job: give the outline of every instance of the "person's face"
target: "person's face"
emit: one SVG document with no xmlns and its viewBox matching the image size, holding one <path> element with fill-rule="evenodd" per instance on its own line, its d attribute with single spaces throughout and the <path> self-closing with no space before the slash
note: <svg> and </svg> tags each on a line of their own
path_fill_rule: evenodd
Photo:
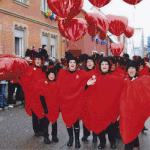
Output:
<svg viewBox="0 0 150 150">
<path fill-rule="evenodd" d="M 109 68 L 109 66 L 108 62 L 104 61 L 101 63 L 101 71 L 105 73 L 108 72 Z"/>
<path fill-rule="evenodd" d="M 35 58 L 35 64 L 37 67 L 41 67 L 42 62 L 41 58 Z"/>
<path fill-rule="evenodd" d="M 116 66 L 117 65 L 113 64 L 111 66 L 111 71 L 115 71 Z"/>
<path fill-rule="evenodd" d="M 94 64 L 93 60 L 89 59 L 87 61 L 87 68 L 89 69 L 93 69 L 94 65 Z"/>
<path fill-rule="evenodd" d="M 141 65 L 140 64 L 139 71 L 142 71 L 144 67 L 145 66 Z"/>
<path fill-rule="evenodd" d="M 48 78 L 51 82 L 52 81 L 55 79 L 55 74 L 53 73 L 49 73 Z"/>
<path fill-rule="evenodd" d="M 69 70 L 71 71 L 75 71 L 76 69 L 76 61 L 74 60 L 70 60 L 69 63 Z"/>
<path fill-rule="evenodd" d="M 136 74 L 136 68 L 134 67 L 129 67 L 128 69 L 128 73 L 130 77 L 134 77 Z"/>
</svg>

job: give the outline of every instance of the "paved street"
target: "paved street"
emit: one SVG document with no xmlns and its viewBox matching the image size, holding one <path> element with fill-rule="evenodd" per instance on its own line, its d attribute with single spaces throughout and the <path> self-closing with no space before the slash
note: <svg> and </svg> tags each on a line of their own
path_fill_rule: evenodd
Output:
<svg viewBox="0 0 150 150">
<path fill-rule="evenodd" d="M 60 150 L 58 149 L 67 150 L 72 150 L 77 149 L 73 146 L 68 148 L 66 144 L 68 140 L 68 137 L 65 125 L 60 115 L 58 122 L 58 133 L 59 143 L 53 143 L 49 145 L 44 144 L 43 139 L 43 137 L 38 137 L 36 138 L 32 129 L 32 124 L 31 117 L 30 117 L 26 114 L 25 109 L 21 106 L 19 106 L 15 108 L 8 108 L 10 109 L 0 111 L 0 150 L 7 149 L 20 149 L 18 150 L 25 149 L 31 150 L 34 149 L 39 150 L 43 149 Z M 139 139 L 140 137 L 140 144 L 141 150 L 150 150 L 149 142 L 150 140 L 150 134 L 148 131 L 144 133 L 146 134 L 140 134 Z M 92 136 L 88 137 L 88 142 L 82 142 L 81 140 L 81 146 L 80 150 L 94 150 L 98 149 L 97 146 L 99 144 L 99 140 L 96 145 L 92 143 Z M 117 142 L 117 146 L 116 150 L 122 150 L 124 149 L 124 145 L 122 141 L 118 139 Z M 149 128 L 149 132 L 150 130 L 150 118 L 149 118 L 146 123 L 146 127 Z M 108 140 L 107 142 L 107 146 L 104 150 L 110 150 L 110 146 Z M 82 126 L 81 124 L 80 138 L 81 138 L 83 134 Z M 51 123 L 49 127 L 50 135 L 50 140 L 51 138 Z"/>
</svg>

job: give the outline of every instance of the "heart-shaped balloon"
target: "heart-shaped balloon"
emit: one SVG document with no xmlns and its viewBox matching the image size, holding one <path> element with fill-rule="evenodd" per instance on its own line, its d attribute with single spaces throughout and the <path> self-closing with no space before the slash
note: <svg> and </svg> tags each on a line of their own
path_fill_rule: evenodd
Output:
<svg viewBox="0 0 150 150">
<path fill-rule="evenodd" d="M 108 19 L 109 27 L 109 31 L 114 34 L 114 35 L 119 36 L 123 33 L 124 33 L 124 32 L 128 25 L 128 19 L 126 17 L 122 16 L 108 15 L 106 15 L 107 21 Z"/>
<path fill-rule="evenodd" d="M 89 25 L 88 26 L 88 32 L 91 37 L 95 37 L 98 32 L 97 30 Z"/>
<path fill-rule="evenodd" d="M 108 4 L 111 0 L 89 0 L 90 3 L 95 6 L 99 8 L 100 8 Z"/>
<path fill-rule="evenodd" d="M 107 36 L 107 33 L 101 32 L 100 30 L 99 34 L 99 38 L 102 40 L 105 40 Z"/>
<path fill-rule="evenodd" d="M 114 56 L 119 56 L 123 50 L 124 48 L 124 44 L 121 42 L 117 44 L 113 43 L 111 43 L 110 46 L 111 51 Z"/>
<path fill-rule="evenodd" d="M 134 28 L 128 26 L 125 31 L 124 34 L 127 35 L 125 36 L 129 38 L 133 36 L 134 32 Z"/>
<path fill-rule="evenodd" d="M 66 19 L 60 19 L 58 23 L 59 29 L 59 30 L 62 35 L 63 36 L 70 40 L 75 41 L 79 40 L 81 38 L 85 35 L 87 28 L 87 24 L 86 20 L 85 20 L 81 18 L 75 18 L 70 20 Z"/>
<path fill-rule="evenodd" d="M 125 2 L 132 5 L 135 5 L 141 2 L 143 0 L 122 0 Z"/>
<path fill-rule="evenodd" d="M 104 32 L 102 33 L 107 33 L 109 27 L 107 19 L 105 16 L 99 13 L 86 13 L 85 18 L 86 19 L 88 24 L 99 31 Z"/>
<path fill-rule="evenodd" d="M 53 13 L 62 18 L 72 18 L 77 15 L 81 12 L 83 5 L 83 1 L 85 0 L 47 0 L 47 3 L 49 7 L 52 11 Z"/>
</svg>

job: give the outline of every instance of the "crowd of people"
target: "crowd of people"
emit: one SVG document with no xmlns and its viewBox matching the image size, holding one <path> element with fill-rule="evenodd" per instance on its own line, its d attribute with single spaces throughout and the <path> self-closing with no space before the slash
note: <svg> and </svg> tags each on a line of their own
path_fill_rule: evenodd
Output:
<svg viewBox="0 0 150 150">
<path fill-rule="evenodd" d="M 79 136 L 80 134 L 80 130 L 79 121 L 82 120 L 83 124 L 83 134 L 82 141 L 87 141 L 90 131 L 92 131 L 93 137 L 93 142 L 97 142 L 97 138 L 100 140 L 99 149 L 104 149 L 106 146 L 106 139 L 105 135 L 108 134 L 108 138 L 110 143 L 110 148 L 113 149 L 117 148 L 116 142 L 116 138 L 121 135 L 125 145 L 125 150 L 140 149 L 138 134 L 142 131 L 147 130 L 144 124 L 149 116 L 149 110 L 150 106 L 149 101 L 149 94 L 148 96 L 149 89 L 146 87 L 150 81 L 149 73 L 150 71 L 150 66 L 148 58 L 143 59 L 139 56 L 134 56 L 131 61 L 128 54 L 124 54 L 124 56 L 104 57 L 102 55 L 96 54 L 89 56 L 86 54 L 79 55 L 78 57 L 74 57 L 71 53 L 67 52 L 65 54 L 65 58 L 62 58 L 60 62 L 54 62 L 51 60 L 47 61 L 48 56 L 42 48 L 39 52 L 28 50 L 26 54 L 29 65 L 26 72 L 22 74 L 19 83 L 22 87 L 25 97 L 25 109 L 28 115 L 32 117 L 32 123 L 34 132 L 36 137 L 40 136 L 44 136 L 44 143 L 50 144 L 48 127 L 51 121 L 52 125 L 52 141 L 59 142 L 57 134 L 57 120 L 60 113 L 66 126 L 69 138 L 66 146 L 72 146 L 75 140 L 75 147 L 80 149 L 81 145 Z"/>
</svg>

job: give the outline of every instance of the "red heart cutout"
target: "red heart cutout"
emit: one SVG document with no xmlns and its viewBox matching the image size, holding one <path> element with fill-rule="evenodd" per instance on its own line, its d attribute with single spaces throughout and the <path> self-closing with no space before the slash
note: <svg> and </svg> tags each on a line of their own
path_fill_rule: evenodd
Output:
<svg viewBox="0 0 150 150">
<path fill-rule="evenodd" d="M 108 4 L 111 0 L 89 0 L 90 3 L 95 6 L 99 8 L 100 8 Z"/>
<path fill-rule="evenodd" d="M 99 38 L 102 40 L 105 40 L 107 36 L 107 33 L 101 32 L 100 30 L 99 34 Z"/>
<path fill-rule="evenodd" d="M 114 56 L 119 56 L 123 50 L 124 48 L 124 44 L 121 42 L 117 44 L 113 43 L 111 43 L 110 46 L 111 51 Z"/>
<path fill-rule="evenodd" d="M 98 32 L 97 30 L 89 25 L 88 26 L 88 32 L 91 37 L 95 37 Z"/>
<path fill-rule="evenodd" d="M 59 30 L 62 35 L 63 36 L 70 40 L 75 41 L 79 40 L 81 38 L 85 35 L 87 28 L 87 24 L 86 20 L 85 20 L 81 18 L 77 18 L 75 19 L 68 20 L 66 19 L 60 19 L 58 23 L 59 29 Z"/>
<path fill-rule="evenodd" d="M 85 15 L 85 19 L 86 19 L 88 24 L 99 31 L 104 32 L 102 33 L 107 33 L 108 29 L 109 28 L 107 19 L 104 15 L 97 13 L 88 13 Z"/>
<path fill-rule="evenodd" d="M 135 5 L 141 2 L 143 0 L 122 0 L 125 2 L 132 5 Z"/>
<path fill-rule="evenodd" d="M 106 15 L 107 20 L 108 18 L 109 27 L 109 31 L 114 34 L 114 35 L 119 36 L 123 33 L 124 33 L 124 32 L 128 25 L 128 19 L 126 17 L 122 16 L 108 15 Z"/>
<path fill-rule="evenodd" d="M 80 13 L 82 9 L 83 5 L 83 0 L 47 0 L 47 3 L 49 7 L 52 11 L 53 13 L 62 18 L 72 18 Z"/>
<path fill-rule="evenodd" d="M 127 35 L 125 36 L 129 38 L 133 36 L 134 32 L 134 28 L 132 28 L 128 26 L 125 31 L 124 34 Z"/>
</svg>

